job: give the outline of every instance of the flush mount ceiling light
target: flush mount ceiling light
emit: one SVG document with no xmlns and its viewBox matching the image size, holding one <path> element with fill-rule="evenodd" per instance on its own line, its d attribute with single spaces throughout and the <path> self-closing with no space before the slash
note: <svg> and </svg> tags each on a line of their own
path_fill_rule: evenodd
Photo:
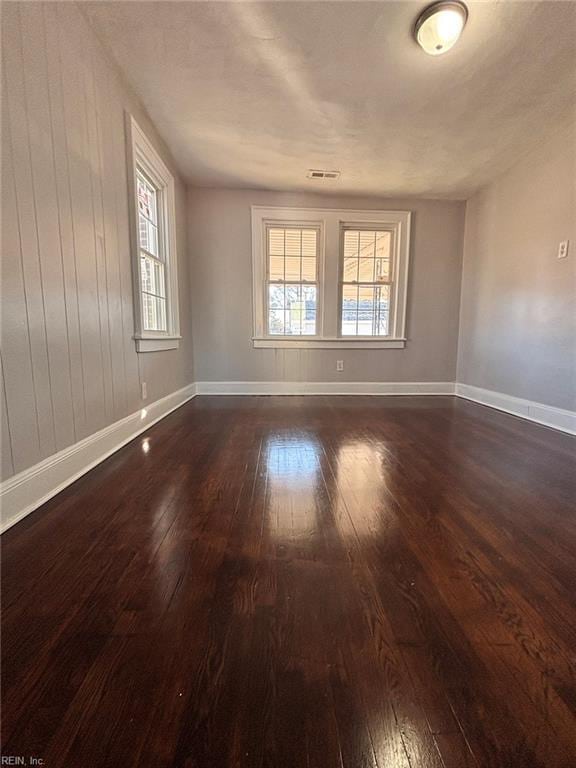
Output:
<svg viewBox="0 0 576 768">
<path fill-rule="evenodd" d="M 465 26 L 468 16 L 468 11 L 465 4 L 456 0 L 441 0 L 427 7 L 419 16 L 415 25 L 414 34 L 417 41 L 426 53 L 435 56 L 443 54 L 452 48 L 459 38 Z"/>
</svg>

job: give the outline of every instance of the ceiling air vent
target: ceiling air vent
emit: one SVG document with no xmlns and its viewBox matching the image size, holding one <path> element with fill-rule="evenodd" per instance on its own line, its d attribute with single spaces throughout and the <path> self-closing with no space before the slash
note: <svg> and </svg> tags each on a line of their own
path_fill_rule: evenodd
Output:
<svg viewBox="0 0 576 768">
<path fill-rule="evenodd" d="M 329 171 L 325 170 L 309 169 L 307 172 L 307 178 L 314 179 L 338 179 L 340 175 L 340 171 Z"/>
</svg>

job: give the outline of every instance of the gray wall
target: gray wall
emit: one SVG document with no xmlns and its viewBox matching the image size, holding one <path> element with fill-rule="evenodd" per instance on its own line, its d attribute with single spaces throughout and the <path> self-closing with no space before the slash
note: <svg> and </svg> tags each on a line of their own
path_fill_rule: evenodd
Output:
<svg viewBox="0 0 576 768">
<path fill-rule="evenodd" d="M 239 190 L 188 189 L 189 241 L 192 263 L 192 298 L 196 379 L 200 381 L 407 381 L 454 381 L 456 368 L 464 204 L 456 202 L 341 197 Z M 252 349 L 251 231 L 250 205 L 260 205 L 311 206 L 332 208 L 407 209 L 413 212 L 407 331 L 409 342 L 404 350 L 316 350 Z M 344 359 L 345 371 L 337 374 L 335 368 L 336 359 Z M 327 254 L 327 258 L 337 258 L 337 254 Z"/>
<path fill-rule="evenodd" d="M 467 201 L 459 349 L 458 381 L 561 408 L 576 408 L 576 122 L 572 119 L 528 158 Z M 557 260 L 558 242 L 571 239 L 569 258 Z"/>
<path fill-rule="evenodd" d="M 140 381 L 147 381 L 149 403 L 193 381 L 188 262 L 186 250 L 186 193 L 172 162 L 146 116 L 105 55 L 75 4 L 4 3 L 2 9 L 2 50 L 4 74 L 2 112 L 2 364 L 0 401 L 2 413 L 2 476 L 6 478 L 142 407 Z M 177 177 L 176 192 L 181 325 L 184 337 L 179 350 L 139 355 L 135 353 L 130 259 L 124 109 L 132 111 Z"/>
</svg>

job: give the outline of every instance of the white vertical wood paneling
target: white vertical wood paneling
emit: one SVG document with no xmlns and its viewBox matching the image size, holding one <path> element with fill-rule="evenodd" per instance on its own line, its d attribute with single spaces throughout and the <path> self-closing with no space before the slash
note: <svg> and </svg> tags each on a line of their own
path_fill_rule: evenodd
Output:
<svg viewBox="0 0 576 768">
<path fill-rule="evenodd" d="M 122 290 L 119 263 L 117 210 L 116 209 L 116 186 L 117 170 L 114 166 L 114 156 L 111 150 L 113 140 L 113 128 L 109 109 L 110 93 L 108 72 L 104 62 L 99 57 L 93 56 L 96 108 L 99 119 L 99 134 L 100 146 L 109 149 L 100 153 L 100 169 L 104 239 L 105 245 L 105 264 L 110 366 L 114 412 L 114 418 L 118 418 L 125 413 L 126 403 L 126 377 L 125 354 L 122 334 L 114 333 L 113 328 L 123 328 L 122 305 Z"/>
<path fill-rule="evenodd" d="M 88 52 L 83 44 L 80 20 L 73 17 L 70 23 L 65 23 L 68 18 L 67 9 L 61 4 L 57 4 L 58 25 L 64 97 L 64 109 L 70 166 L 70 177 L 79 299 L 80 307 L 80 328 L 84 375 L 84 392 L 86 412 L 86 435 L 96 431 L 106 422 L 105 407 L 103 362 L 100 325 L 100 312 L 96 263 L 96 237 L 95 233 L 90 159 L 89 154 L 84 71 Z"/>
<path fill-rule="evenodd" d="M 3 30 L 7 44 L 3 45 L 8 107 L 8 112 L 3 129 L 10 132 L 16 195 L 18 221 L 28 324 L 28 331 L 37 414 L 41 457 L 47 456 L 56 451 L 54 420 L 48 351 L 42 269 L 40 259 L 33 184 L 25 88 L 24 84 L 22 46 L 19 12 L 20 5 L 7 4 L 3 8 Z"/>
<path fill-rule="evenodd" d="M 69 406 L 71 395 L 70 364 L 62 263 L 61 238 L 59 228 L 59 213 L 56 188 L 46 65 L 43 16 L 35 10 L 32 4 L 20 5 L 21 27 L 27 30 L 22 40 L 23 70 L 34 201 L 44 312 L 56 449 L 59 450 L 75 441 L 73 413 Z"/>
<path fill-rule="evenodd" d="M 70 182 L 70 168 L 64 112 L 64 104 L 62 88 L 62 75 L 55 5 L 49 3 L 43 6 L 46 42 L 46 62 L 50 111 L 50 122 L 52 127 L 54 166 L 57 191 L 60 243 L 64 281 L 64 289 L 71 382 L 72 408 L 76 440 L 87 434 L 84 394 L 84 377 L 80 331 L 80 307 L 78 296 L 77 273 Z"/>
<path fill-rule="evenodd" d="M 1 414 L 0 431 L 0 469 L 2 477 L 8 477 L 14 473 L 14 467 L 9 426 L 7 404 L 5 392 L 2 358 L 0 356 L 0 410 Z"/>
<path fill-rule="evenodd" d="M 125 109 L 136 115 L 174 172 L 174 167 L 138 102 L 107 58 L 78 7 L 72 3 L 13 3 L 3 4 L 2 33 L 3 92 L 2 115 L 2 366 L 0 380 L 3 479 L 27 468 L 51 454 L 138 410 L 143 404 L 140 395 L 140 366 L 147 376 L 149 400 L 156 400 L 193 381 L 191 331 L 184 327 L 180 350 L 148 355 L 143 367 L 135 350 L 126 162 Z M 185 243 L 185 189 L 177 178 L 179 242 Z M 187 294 L 188 268 L 183 247 L 179 253 L 179 275 Z"/>
<path fill-rule="evenodd" d="M 2 351 L 6 406 L 14 426 L 10 436 L 14 470 L 25 467 L 27 461 L 34 463 L 40 459 L 40 445 L 29 330 L 29 325 L 21 256 L 21 248 L 12 164 L 11 139 L 8 120 L 5 119 L 2 128 L 2 311 Z M 2 99 L 3 114 L 7 115 L 7 87 L 4 81 Z"/>
<path fill-rule="evenodd" d="M 94 224 L 97 288 L 102 372 L 104 389 L 105 422 L 112 420 L 114 411 L 110 343 L 110 326 L 109 321 L 106 264 L 106 246 L 103 216 L 102 169 L 101 155 L 102 151 L 100 140 L 101 134 L 99 113 L 96 108 L 93 66 L 93 52 L 89 49 L 84 52 L 84 87 L 90 175 Z"/>
</svg>

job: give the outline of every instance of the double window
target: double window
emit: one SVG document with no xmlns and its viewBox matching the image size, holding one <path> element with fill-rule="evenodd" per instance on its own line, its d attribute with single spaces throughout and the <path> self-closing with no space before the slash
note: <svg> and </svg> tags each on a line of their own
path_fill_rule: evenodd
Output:
<svg viewBox="0 0 576 768">
<path fill-rule="evenodd" d="M 252 212 L 254 317 L 254 345 L 264 347 L 329 347 L 333 346 L 404 347 L 405 341 L 406 292 L 408 268 L 410 212 L 352 211 L 313 209 L 284 209 L 253 207 Z"/>
<path fill-rule="evenodd" d="M 132 167 L 133 203 L 132 207 L 134 252 L 133 264 L 135 311 L 135 339 L 138 352 L 158 351 L 177 348 L 179 344 L 179 325 L 174 193 L 174 179 L 157 153 L 135 121 L 130 117 L 129 122 Z"/>
</svg>

